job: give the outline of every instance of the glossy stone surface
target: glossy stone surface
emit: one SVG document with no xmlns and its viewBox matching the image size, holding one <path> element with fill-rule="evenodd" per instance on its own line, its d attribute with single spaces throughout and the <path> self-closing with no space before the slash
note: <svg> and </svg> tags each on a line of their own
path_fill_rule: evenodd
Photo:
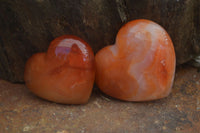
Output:
<svg viewBox="0 0 200 133">
<path fill-rule="evenodd" d="M 48 100 L 53 101 L 58 103 L 73 104 L 79 104 L 86 103 L 90 96 L 92 89 L 94 81 L 95 76 L 94 57 L 93 51 L 89 45 L 85 42 L 79 38 L 74 36 L 65 35 L 60 37 L 59 37 L 52 41 L 48 49 L 47 53 L 38 53 L 33 55 L 27 62 L 25 67 L 24 78 L 27 87 L 34 93 L 38 96 Z"/>
<path fill-rule="evenodd" d="M 101 90 L 108 95 L 122 100 L 131 101 L 145 101 L 159 99 L 168 96 L 171 90 L 173 84 L 175 69 L 175 54 L 173 44 L 169 36 L 165 30 L 159 25 L 151 21 L 142 19 L 140 20 L 135 20 L 128 23 L 121 28 L 117 35 L 115 45 L 111 45 L 106 47 L 102 49 L 97 53 L 95 57 L 97 73 L 96 71 L 96 83 Z"/>
</svg>

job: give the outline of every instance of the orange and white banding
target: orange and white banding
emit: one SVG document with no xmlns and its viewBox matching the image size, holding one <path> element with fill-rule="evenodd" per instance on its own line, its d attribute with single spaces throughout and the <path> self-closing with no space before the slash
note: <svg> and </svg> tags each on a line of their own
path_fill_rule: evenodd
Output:
<svg viewBox="0 0 200 133">
<path fill-rule="evenodd" d="M 101 90 L 106 94 L 119 99 L 127 101 L 146 101 L 158 99 L 168 96 L 171 90 L 173 84 L 175 69 L 176 62 L 174 49 L 173 44 L 170 37 L 166 31 L 159 25 L 149 20 L 139 19 L 140 20 L 135 20 L 128 23 L 121 28 L 117 35 L 115 45 L 111 45 L 106 47 L 102 49 L 97 53 L 95 57 L 96 67 L 96 83 Z"/>
</svg>

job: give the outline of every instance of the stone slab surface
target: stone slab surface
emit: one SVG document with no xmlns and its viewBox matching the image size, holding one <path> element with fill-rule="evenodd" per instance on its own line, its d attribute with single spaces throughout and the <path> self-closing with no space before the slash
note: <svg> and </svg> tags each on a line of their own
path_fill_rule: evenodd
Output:
<svg viewBox="0 0 200 133">
<path fill-rule="evenodd" d="M 197 69 L 189 66 L 183 66 L 177 68 L 174 86 L 173 85 L 172 93 L 166 98 L 160 100 L 149 102 L 124 102 L 108 97 L 102 93 L 95 87 L 88 104 L 82 105 L 66 105 L 58 104 L 46 101 L 37 97 L 30 92 L 29 91 L 24 84 L 14 84 L 0 79 L 0 132 L 3 133 L 73 133 L 200 133 L 200 74 Z"/>
</svg>

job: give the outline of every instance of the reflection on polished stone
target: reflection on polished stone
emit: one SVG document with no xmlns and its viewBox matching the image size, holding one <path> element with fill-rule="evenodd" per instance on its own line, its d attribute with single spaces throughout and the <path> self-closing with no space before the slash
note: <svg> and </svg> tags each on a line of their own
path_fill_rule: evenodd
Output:
<svg viewBox="0 0 200 133">
<path fill-rule="evenodd" d="M 94 55 L 92 50 L 90 46 L 84 41 L 76 36 L 66 35 L 59 37 L 52 41 L 48 49 L 47 53 L 38 53 L 33 55 L 27 62 L 25 68 L 24 78 L 27 86 L 33 93 L 42 98 L 59 103 L 70 104 L 79 104 L 86 103 L 90 96 L 92 89 L 94 81 L 95 76 Z"/>
</svg>

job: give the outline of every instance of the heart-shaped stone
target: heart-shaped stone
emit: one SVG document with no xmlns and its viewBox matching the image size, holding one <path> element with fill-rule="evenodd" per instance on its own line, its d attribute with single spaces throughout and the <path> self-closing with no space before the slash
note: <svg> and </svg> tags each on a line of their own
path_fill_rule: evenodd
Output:
<svg viewBox="0 0 200 133">
<path fill-rule="evenodd" d="M 66 35 L 59 37 L 52 41 L 48 49 L 47 53 L 38 53 L 33 55 L 27 62 L 25 68 L 24 76 L 25 82 L 27 86 L 33 93 L 42 98 L 59 103 L 70 104 L 79 104 L 86 103 L 90 96 L 93 86 L 95 75 L 94 55 L 92 50 L 90 46 L 84 41 L 76 36 Z"/>
<path fill-rule="evenodd" d="M 171 90 L 174 78 L 175 68 L 175 54 L 173 44 L 167 32 L 159 25 L 149 20 L 139 19 L 140 20 L 135 20 L 128 23 L 121 28 L 117 35 L 115 45 L 111 45 L 106 47 L 102 49 L 97 53 L 95 57 L 96 67 L 96 83 L 101 90 L 105 93 L 115 98 L 128 101 L 145 101 L 159 99 L 168 96 Z"/>
</svg>

